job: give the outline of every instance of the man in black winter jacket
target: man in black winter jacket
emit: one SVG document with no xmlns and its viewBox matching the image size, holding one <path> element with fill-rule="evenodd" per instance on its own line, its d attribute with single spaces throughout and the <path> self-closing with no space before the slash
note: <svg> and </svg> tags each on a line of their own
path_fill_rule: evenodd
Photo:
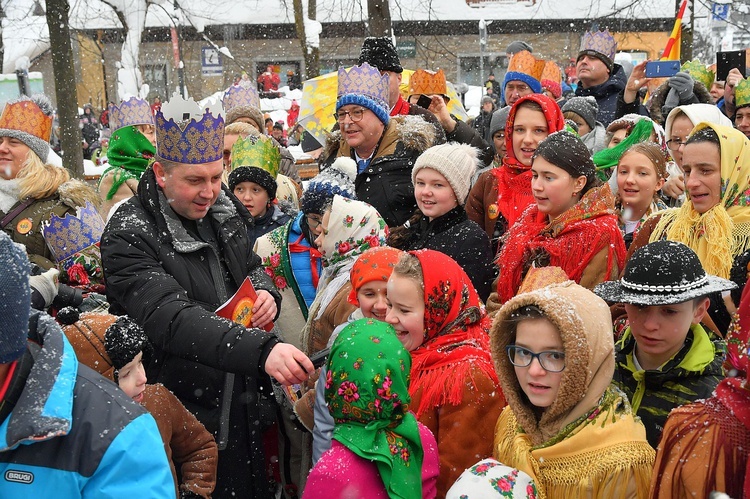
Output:
<svg viewBox="0 0 750 499">
<path fill-rule="evenodd" d="M 149 367 L 149 378 L 166 385 L 216 437 L 220 448 L 216 490 L 213 497 L 271 497 L 265 472 L 261 436 L 263 425 L 263 393 L 270 391 L 268 374 L 284 384 L 301 383 L 314 368 L 308 358 L 295 347 L 260 329 L 276 317 L 281 298 L 260 266 L 260 258 L 253 253 L 247 225 L 253 220 L 244 207 L 221 183 L 224 127 L 221 106 L 208 103 L 208 112 L 176 96 L 156 114 L 157 140 L 157 161 L 142 176 L 137 195 L 118 208 L 112 216 L 102 237 L 101 248 L 108 296 L 113 314 L 129 314 L 146 332 L 156 351 Z M 248 275 L 257 291 L 250 328 L 220 318 L 213 312 L 235 293 Z"/>
</svg>

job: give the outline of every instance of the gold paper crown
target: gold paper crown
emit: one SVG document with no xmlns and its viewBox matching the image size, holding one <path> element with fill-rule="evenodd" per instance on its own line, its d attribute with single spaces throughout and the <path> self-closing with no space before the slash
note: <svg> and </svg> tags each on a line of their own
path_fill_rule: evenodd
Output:
<svg viewBox="0 0 750 499">
<path fill-rule="evenodd" d="M 693 59 L 692 61 L 687 62 L 682 65 L 681 70 L 690 74 L 693 79 L 699 81 L 704 84 L 704 85 L 709 91 L 715 79 L 715 73 L 697 59 Z"/>
<path fill-rule="evenodd" d="M 24 99 L 13 103 L 7 103 L 0 117 L 0 129 L 5 129 L 16 130 L 36 137 L 46 142 L 50 141 L 53 120 L 51 115 L 47 115 L 31 100 Z"/>
<path fill-rule="evenodd" d="M 231 158 L 231 170 L 242 166 L 257 167 L 267 171 L 275 180 L 278 174 L 281 157 L 280 151 L 273 143 L 269 137 L 249 135 L 245 138 L 240 136 L 232 147 Z"/>
<path fill-rule="evenodd" d="M 540 80 L 549 80 L 559 84 L 562 82 L 562 78 L 561 71 L 558 65 L 553 61 L 545 61 L 545 63 L 541 76 Z"/>
<path fill-rule="evenodd" d="M 43 225 L 43 233 L 46 243 L 57 262 L 61 263 L 74 255 L 91 246 L 99 243 L 104 229 L 105 223 L 101 216 L 91 203 L 87 202 L 84 207 L 79 207 L 75 215 L 67 214 L 62 218 L 53 213 L 50 220 Z"/>
<path fill-rule="evenodd" d="M 260 101 L 258 93 L 253 82 L 243 80 L 238 85 L 234 85 L 228 88 L 223 97 L 223 105 L 226 112 L 228 112 L 235 107 L 244 106 L 251 106 L 260 109 Z"/>
<path fill-rule="evenodd" d="M 523 50 L 513 55 L 509 61 L 508 72 L 517 72 L 526 74 L 539 81 L 545 66 L 545 61 L 540 59 L 538 61 L 528 50 Z"/>
<path fill-rule="evenodd" d="M 603 31 L 598 31 L 586 32 L 583 38 L 580 50 L 579 52 L 592 51 L 607 57 L 612 64 L 616 55 L 617 43 L 612 34 L 606 29 Z"/>
<path fill-rule="evenodd" d="M 157 153 L 160 158 L 178 163 L 189 164 L 202 164 L 217 161 L 223 158 L 224 112 L 222 105 L 214 99 L 209 99 L 202 107 L 191 98 L 185 101 L 176 91 L 169 102 L 163 103 L 155 118 L 157 141 Z"/>
<path fill-rule="evenodd" d="M 750 79 L 741 79 L 735 88 L 735 106 L 738 108 L 746 105 L 750 105 Z"/>
<path fill-rule="evenodd" d="M 132 97 L 126 101 L 124 99 L 119 106 L 113 105 L 109 106 L 110 129 L 115 131 L 126 126 L 137 125 L 154 124 L 153 114 L 150 106 L 147 101 L 136 97 Z"/>
<path fill-rule="evenodd" d="M 445 75 L 442 69 L 435 72 L 418 68 L 409 78 L 409 95 L 431 95 L 438 94 L 443 96 L 447 95 L 447 87 Z"/>
<path fill-rule="evenodd" d="M 391 109 L 388 104 L 389 90 L 389 78 L 387 74 L 381 75 L 377 68 L 371 66 L 366 62 L 361 65 L 352 67 L 348 72 L 344 67 L 338 69 L 338 84 L 337 99 L 348 94 L 356 94 L 365 96 L 374 100 L 387 109 Z"/>
</svg>

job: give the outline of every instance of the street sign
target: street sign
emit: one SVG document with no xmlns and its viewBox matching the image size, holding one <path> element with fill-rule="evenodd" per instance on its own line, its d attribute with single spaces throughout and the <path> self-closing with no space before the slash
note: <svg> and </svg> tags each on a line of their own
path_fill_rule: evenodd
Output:
<svg viewBox="0 0 750 499">
<path fill-rule="evenodd" d="M 203 76 L 221 76 L 223 73 L 223 65 L 221 52 L 213 47 L 202 47 L 202 55 L 201 59 L 202 63 L 202 72 Z"/>
</svg>

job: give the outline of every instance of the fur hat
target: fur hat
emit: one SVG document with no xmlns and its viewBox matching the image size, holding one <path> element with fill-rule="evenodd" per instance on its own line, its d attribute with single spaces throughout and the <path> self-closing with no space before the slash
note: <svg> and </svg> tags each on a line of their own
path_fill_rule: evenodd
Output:
<svg viewBox="0 0 750 499">
<path fill-rule="evenodd" d="M 738 286 L 730 280 L 706 274 L 696 253 L 689 247 L 679 242 L 660 240 L 648 244 L 636 250 L 628 261 L 622 278 L 618 281 L 610 281 L 599 284 L 595 289 L 596 294 L 608 301 L 647 306 L 676 304 L 702 297 L 715 292 L 734 289 Z"/>
<path fill-rule="evenodd" d="M 30 291 L 29 278 L 31 269 L 27 255 L 22 245 L 14 243 L 4 231 L 0 231 L 0 265 L 3 270 L 0 274 L 0 292 L 4 298 L 0 302 L 0 364 L 10 363 L 20 358 L 25 351 L 29 324 L 30 310 Z"/>
<path fill-rule="evenodd" d="M 365 62 L 381 71 L 391 71 L 397 73 L 402 73 L 403 71 L 397 51 L 390 37 L 366 37 L 363 43 L 358 62 L 358 66 Z"/>
<path fill-rule="evenodd" d="M 71 344 L 79 361 L 110 380 L 114 380 L 114 368 L 111 360 L 107 354 L 105 347 L 105 337 L 107 329 L 119 318 L 112 314 L 88 312 L 81 315 L 75 307 L 65 307 L 58 312 L 56 319 L 62 326 L 63 331 Z"/>
<path fill-rule="evenodd" d="M 489 134 L 490 140 L 498 131 L 502 130 L 504 131 L 511 107 L 512 106 L 506 106 L 495 111 L 492 116 L 490 123 L 490 127 Z"/>
<path fill-rule="evenodd" d="M 247 105 L 243 105 L 232 108 L 227 113 L 226 125 L 228 125 L 237 121 L 241 118 L 247 118 L 254 122 L 258 129 L 261 133 L 265 128 L 263 115 L 259 109 L 255 107 Z"/>
<path fill-rule="evenodd" d="M 459 205 L 464 206 L 469 192 L 471 180 L 478 166 L 477 149 L 469 145 L 452 142 L 430 147 L 418 157 L 412 170 L 412 180 L 414 184 L 417 173 L 424 168 L 431 168 L 443 175 L 451 186 L 456 196 Z"/>
<path fill-rule="evenodd" d="M 593 96 L 588 96 L 584 97 L 573 97 L 567 100 L 561 109 L 563 113 L 570 111 L 580 116 L 589 126 L 592 130 L 596 127 L 597 116 L 599 109 L 598 104 Z"/>
<path fill-rule="evenodd" d="M 356 163 L 350 157 L 338 157 L 331 166 L 323 170 L 310 180 L 301 200 L 301 209 L 303 213 L 308 214 L 313 213 L 322 215 L 325 207 L 333 198 L 337 194 L 350 199 L 356 199 L 354 182 L 357 172 Z"/>
<path fill-rule="evenodd" d="M 105 345 L 106 353 L 110 358 L 114 367 L 114 379 L 117 383 L 119 370 L 127 364 L 135 359 L 139 352 L 143 352 L 142 363 L 146 365 L 152 352 L 152 348 L 143 329 L 128 316 L 121 316 L 112 324 L 107 329 L 105 336 Z"/>
<path fill-rule="evenodd" d="M 229 174 L 228 181 L 229 188 L 233 191 L 238 184 L 244 182 L 252 182 L 259 185 L 266 190 L 271 201 L 276 198 L 277 185 L 275 180 L 270 173 L 260 167 L 250 166 L 241 166 L 236 168 Z"/>
<path fill-rule="evenodd" d="M 49 99 L 44 94 L 36 94 L 31 97 L 23 96 L 6 104 L 0 117 L 0 137 L 11 137 L 21 141 L 29 147 L 45 164 L 51 151 L 49 141 L 51 136 L 53 107 Z"/>
</svg>

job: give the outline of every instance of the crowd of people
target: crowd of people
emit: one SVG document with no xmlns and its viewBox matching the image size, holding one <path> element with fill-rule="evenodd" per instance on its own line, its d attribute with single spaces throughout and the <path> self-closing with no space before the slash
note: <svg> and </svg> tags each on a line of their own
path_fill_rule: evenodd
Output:
<svg viewBox="0 0 750 499">
<path fill-rule="evenodd" d="M 105 120 L 111 131 L 104 172 L 95 187 L 72 178 L 51 149 L 52 105 L 41 94 L 10 101 L 0 116 L 0 346 L 0 495 L 13 497 L 124 497 L 373 498 L 566 497 L 627 498 L 750 497 L 750 387 L 747 383 L 750 332 L 750 81 L 732 69 L 720 94 L 710 68 L 694 60 L 663 82 L 645 77 L 645 62 L 627 71 L 614 61 L 617 45 L 609 31 L 586 32 L 572 72 L 537 58 L 528 42 L 512 42 L 508 69 L 501 83 L 490 77 L 480 115 L 470 124 L 451 114 L 444 71 L 418 69 L 401 95 L 402 65 L 390 38 L 365 38 L 357 66 L 339 69 L 334 131 L 315 148 L 321 172 L 303 185 L 283 138 L 265 121 L 256 84 L 245 78 L 202 106 L 177 94 L 155 108 L 136 96 L 108 108 Z M 97 124 L 88 107 L 80 121 L 85 131 Z M 295 129 L 295 142 L 310 143 L 307 132 Z M 573 74 L 578 85 L 563 92 Z"/>
</svg>

